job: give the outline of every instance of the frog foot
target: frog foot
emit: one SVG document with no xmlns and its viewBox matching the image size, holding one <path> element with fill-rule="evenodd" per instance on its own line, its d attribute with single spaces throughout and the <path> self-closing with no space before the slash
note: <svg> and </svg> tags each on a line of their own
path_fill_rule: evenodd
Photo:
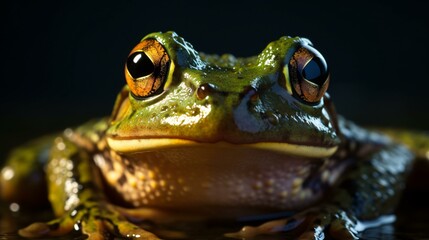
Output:
<svg viewBox="0 0 429 240">
<path fill-rule="evenodd" d="M 77 230 L 81 229 L 84 234 L 88 235 L 88 239 L 94 240 L 109 239 L 110 235 L 132 239 L 158 240 L 159 238 L 155 235 L 130 222 L 122 215 L 117 211 L 113 205 L 106 203 L 86 203 L 79 206 L 70 211 L 66 215 L 48 222 L 37 222 L 30 225 L 25 228 L 19 230 L 19 235 L 29 238 L 39 238 L 48 236 L 52 237 L 63 236 L 69 233 L 73 230 Z"/>
<path fill-rule="evenodd" d="M 326 235 L 331 239 L 338 239 L 347 240 L 358 239 L 356 228 L 357 221 L 356 219 L 337 207 L 333 206 L 324 206 L 326 207 L 306 210 L 291 217 L 267 222 L 258 226 L 246 226 L 237 232 L 225 234 L 225 237 L 240 239 L 251 239 L 261 235 L 285 233 L 289 233 L 297 239 L 325 239 Z"/>
</svg>

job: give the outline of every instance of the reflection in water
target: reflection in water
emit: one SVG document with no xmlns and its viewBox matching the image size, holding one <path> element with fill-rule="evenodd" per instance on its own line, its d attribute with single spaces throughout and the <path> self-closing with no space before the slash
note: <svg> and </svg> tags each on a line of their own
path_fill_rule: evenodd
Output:
<svg viewBox="0 0 429 240">
<path fill-rule="evenodd" d="M 391 224 L 395 222 L 396 218 L 396 216 L 392 214 L 393 215 L 388 215 L 382 216 L 376 219 L 369 221 L 360 221 L 357 223 L 356 230 L 360 232 L 366 229 L 372 228 L 376 228 L 381 226 Z"/>
<path fill-rule="evenodd" d="M 366 230 L 359 236 L 363 239 L 372 240 L 423 239 L 429 239 L 429 215 L 428 217 L 429 207 L 425 204 L 429 202 L 429 198 L 421 193 L 407 192 L 404 197 L 396 214 L 397 218 L 395 222 L 372 228 Z M 9 206 L 2 206 L 0 214 L 0 239 L 10 239 L 12 240 L 23 239 L 16 234 L 17 228 L 24 226 L 35 221 L 48 220 L 52 218 L 50 211 L 46 211 L 29 214 L 14 213 L 9 210 Z M 189 226 L 179 226 L 179 229 L 189 229 L 189 239 L 197 239 L 218 240 L 225 239 L 221 234 L 239 229 L 238 225 L 233 226 L 229 225 L 213 224 L 200 224 Z M 85 239 L 84 236 L 75 233 L 66 237 L 58 238 L 51 238 L 51 240 L 76 239 Z M 266 236 L 261 239 L 279 240 L 288 236 L 283 235 L 281 236 Z"/>
<path fill-rule="evenodd" d="M 372 239 L 376 240 L 377 239 L 389 240 L 392 239 L 403 239 L 398 236 L 395 236 L 395 226 L 394 228 L 393 224 L 386 224 L 388 225 L 383 225 L 376 228 L 371 228 L 365 231 L 364 234 L 364 238 L 369 240 Z"/>
</svg>

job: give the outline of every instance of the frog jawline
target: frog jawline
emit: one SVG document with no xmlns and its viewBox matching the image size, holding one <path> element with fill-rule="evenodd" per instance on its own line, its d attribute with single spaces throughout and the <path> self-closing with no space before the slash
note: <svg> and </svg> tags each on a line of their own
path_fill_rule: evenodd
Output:
<svg viewBox="0 0 429 240">
<path fill-rule="evenodd" d="M 272 142 L 264 142 L 245 144 L 234 144 L 223 141 L 214 143 L 203 143 L 190 140 L 171 138 L 160 138 L 138 139 L 116 139 L 108 137 L 107 142 L 110 148 L 118 152 L 127 153 L 157 149 L 170 148 L 173 146 L 177 147 L 196 146 L 227 148 L 250 148 L 278 152 L 283 154 L 313 158 L 327 158 L 332 156 L 337 150 L 338 146 L 329 147 L 325 147 L 302 145 L 286 143 Z"/>
</svg>

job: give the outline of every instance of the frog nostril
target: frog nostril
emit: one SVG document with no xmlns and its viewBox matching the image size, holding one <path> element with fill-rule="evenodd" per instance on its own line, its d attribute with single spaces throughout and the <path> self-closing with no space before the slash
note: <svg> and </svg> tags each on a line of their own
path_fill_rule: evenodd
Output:
<svg viewBox="0 0 429 240">
<path fill-rule="evenodd" d="M 205 98 L 213 92 L 214 88 L 213 86 L 207 83 L 200 85 L 197 90 L 196 95 L 199 100 L 201 100 Z"/>
</svg>

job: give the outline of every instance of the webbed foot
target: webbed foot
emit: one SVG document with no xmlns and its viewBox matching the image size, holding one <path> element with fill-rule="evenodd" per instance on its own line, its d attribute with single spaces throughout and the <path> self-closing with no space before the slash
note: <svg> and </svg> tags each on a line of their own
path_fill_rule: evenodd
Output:
<svg viewBox="0 0 429 240">
<path fill-rule="evenodd" d="M 34 223 L 18 231 L 19 235 L 29 238 L 37 238 L 49 236 L 63 236 L 69 233 L 73 230 L 80 230 L 89 237 L 88 239 L 98 240 L 105 239 L 109 239 L 109 236 L 123 237 L 129 239 L 137 239 L 158 240 L 159 238 L 155 235 L 143 229 L 127 220 L 112 204 L 106 203 L 84 203 L 69 211 L 68 213 L 61 217 L 45 223 L 40 222 Z"/>
<path fill-rule="evenodd" d="M 310 209 L 297 214 L 289 218 L 270 221 L 258 226 L 246 226 L 237 232 L 224 234 L 227 237 L 241 239 L 250 239 L 255 238 L 261 235 L 285 233 L 289 234 L 297 239 L 324 239 L 328 236 L 332 239 L 338 239 L 345 240 L 358 239 L 356 228 L 357 220 L 342 210 L 334 206 L 326 206 L 322 208 Z"/>
</svg>

